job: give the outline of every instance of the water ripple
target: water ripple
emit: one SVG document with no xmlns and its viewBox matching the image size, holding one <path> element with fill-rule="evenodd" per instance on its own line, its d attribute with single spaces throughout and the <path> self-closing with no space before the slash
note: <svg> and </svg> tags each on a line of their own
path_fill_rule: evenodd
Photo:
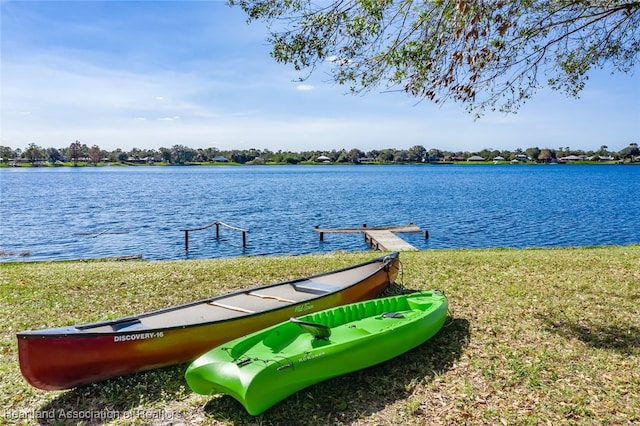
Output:
<svg viewBox="0 0 640 426">
<path fill-rule="evenodd" d="M 386 225 L 413 222 L 429 232 L 429 240 L 422 234 L 403 234 L 403 238 L 420 249 L 504 247 L 546 247 L 636 244 L 640 242 L 638 227 L 640 216 L 640 167 L 632 166 L 371 166 L 185 167 L 0 169 L 2 237 L 0 251 L 15 255 L 0 257 L 1 261 L 87 258 L 141 254 L 148 259 L 208 258 L 247 255 L 299 254 L 340 250 L 367 250 L 362 235 L 330 234 L 321 242 L 313 227 L 341 227 Z M 184 249 L 184 234 L 181 229 L 202 226 L 216 219 L 248 230 L 247 247 L 243 247 L 241 234 L 222 228 L 219 241 L 215 239 L 215 229 L 190 233 L 188 253 Z M 22 258 L 17 254 L 27 251 L 32 255 Z"/>
</svg>

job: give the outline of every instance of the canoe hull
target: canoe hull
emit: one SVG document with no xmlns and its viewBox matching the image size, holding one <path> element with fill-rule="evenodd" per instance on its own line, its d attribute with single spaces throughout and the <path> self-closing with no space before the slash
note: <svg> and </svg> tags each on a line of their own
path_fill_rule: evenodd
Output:
<svg viewBox="0 0 640 426">
<path fill-rule="evenodd" d="M 299 303 L 280 303 L 283 307 L 213 322 L 192 324 L 185 326 L 135 330 L 135 329 L 110 332 L 91 332 L 90 329 L 100 329 L 101 323 L 88 326 L 73 326 L 17 333 L 18 349 L 21 372 L 26 381 L 35 387 L 46 390 L 66 389 L 115 377 L 191 361 L 212 348 L 238 337 L 272 325 L 290 318 L 340 305 L 368 299 L 380 295 L 396 277 L 399 264 L 399 258 L 395 254 L 392 259 L 384 261 L 384 267 L 354 284 L 329 294 L 317 296 Z M 173 307 L 166 310 L 175 310 L 181 307 Z M 254 288 L 263 289 L 269 286 Z"/>
<path fill-rule="evenodd" d="M 251 415 L 258 415 L 295 392 L 325 380 L 375 365 L 393 358 L 423 343 L 435 335 L 441 328 L 446 320 L 448 305 L 446 298 L 440 292 L 424 292 L 356 303 L 301 317 L 300 319 L 323 324 L 329 324 L 332 333 L 328 340 L 319 339 L 299 329 L 294 323 L 286 322 L 232 341 L 212 350 L 195 360 L 186 371 L 185 376 L 191 389 L 200 394 L 226 393 L 238 400 Z M 385 317 L 382 313 L 392 311 L 402 317 Z M 338 311 L 343 320 L 328 319 Z"/>
</svg>

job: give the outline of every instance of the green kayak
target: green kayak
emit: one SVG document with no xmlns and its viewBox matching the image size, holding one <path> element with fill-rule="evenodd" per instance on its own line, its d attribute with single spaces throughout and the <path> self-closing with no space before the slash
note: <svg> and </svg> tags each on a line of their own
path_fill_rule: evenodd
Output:
<svg viewBox="0 0 640 426">
<path fill-rule="evenodd" d="M 188 368 L 185 374 L 188 385 L 194 392 L 206 395 L 220 393 L 229 394 L 241 403 L 251 415 L 258 415 L 297 391 L 319 382 L 377 364 L 395 357 L 427 341 L 441 329 L 447 317 L 448 303 L 445 295 L 437 291 L 430 291 L 376 299 L 336 307 L 296 318 L 228 342 L 213 349 L 195 360 Z"/>
</svg>

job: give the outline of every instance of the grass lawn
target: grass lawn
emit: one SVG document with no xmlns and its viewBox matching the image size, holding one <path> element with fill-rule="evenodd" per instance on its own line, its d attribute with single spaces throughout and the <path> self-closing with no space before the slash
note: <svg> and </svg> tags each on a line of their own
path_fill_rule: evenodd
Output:
<svg viewBox="0 0 640 426">
<path fill-rule="evenodd" d="M 258 417 L 249 416 L 230 396 L 203 396 L 192 393 L 183 378 L 186 364 L 138 374 L 67 391 L 45 392 L 28 386 L 19 372 L 15 331 L 84 323 L 124 316 L 202 298 L 261 283 L 280 281 L 365 261 L 378 255 L 372 252 L 342 253 L 289 257 L 245 257 L 229 259 L 174 261 L 118 261 L 0 263 L 0 424 L 100 425 L 197 424 L 205 425 L 338 424 L 360 425 L 489 424 L 639 424 L 640 416 L 640 246 L 509 250 L 437 250 L 401 253 L 403 272 L 397 281 L 409 290 L 440 289 L 448 295 L 453 321 L 427 343 L 386 363 L 318 384 L 296 393 Z"/>
</svg>

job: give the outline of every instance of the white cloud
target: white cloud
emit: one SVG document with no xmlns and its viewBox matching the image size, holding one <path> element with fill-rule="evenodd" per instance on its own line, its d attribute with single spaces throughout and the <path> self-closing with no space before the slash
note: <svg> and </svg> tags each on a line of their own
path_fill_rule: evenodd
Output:
<svg viewBox="0 0 640 426">
<path fill-rule="evenodd" d="M 299 150 L 356 147 L 365 150 L 385 148 L 408 148 L 416 144 L 450 150 L 511 149 L 540 145 L 598 148 L 607 137 L 606 145 L 626 144 L 640 135 L 637 81 L 630 78 L 617 79 L 619 92 L 611 91 L 613 77 L 605 75 L 578 101 L 542 91 L 514 116 L 491 113 L 476 121 L 459 106 L 449 103 L 440 107 L 408 97 L 402 93 L 381 93 L 376 88 L 362 96 L 345 95 L 346 87 L 329 83 L 326 74 L 317 72 L 301 85 L 298 73 L 270 58 L 262 40 L 267 32 L 244 25 L 245 15 L 220 7 L 220 16 L 234 16 L 238 21 L 219 20 L 224 29 L 206 19 L 193 21 L 203 24 L 203 30 L 192 26 L 188 35 L 180 28 L 173 30 L 183 36 L 209 34 L 208 38 L 194 36 L 192 45 L 171 44 L 175 37 L 163 29 L 162 34 L 144 31 L 144 41 L 131 36 L 125 15 L 110 16 L 109 22 L 122 30 L 114 45 L 101 45 L 114 33 L 100 15 L 86 21 L 103 32 L 96 38 L 80 39 L 65 25 L 56 25 L 51 42 L 45 46 L 31 42 L 38 32 L 16 27 L 6 38 L 20 47 L 2 51 L 2 143 L 15 148 L 23 148 L 33 142 L 45 147 L 62 147 L 76 139 L 108 149 L 137 147 L 156 148 L 180 143 L 192 147 L 248 148 L 253 147 Z M 191 3 L 178 9 L 183 13 L 196 6 L 209 8 L 209 4 Z M 157 51 L 151 48 L 157 39 L 169 43 Z M 313 97 L 298 92 L 313 92 Z M 234 36 L 220 37 L 231 32 Z"/>
</svg>

